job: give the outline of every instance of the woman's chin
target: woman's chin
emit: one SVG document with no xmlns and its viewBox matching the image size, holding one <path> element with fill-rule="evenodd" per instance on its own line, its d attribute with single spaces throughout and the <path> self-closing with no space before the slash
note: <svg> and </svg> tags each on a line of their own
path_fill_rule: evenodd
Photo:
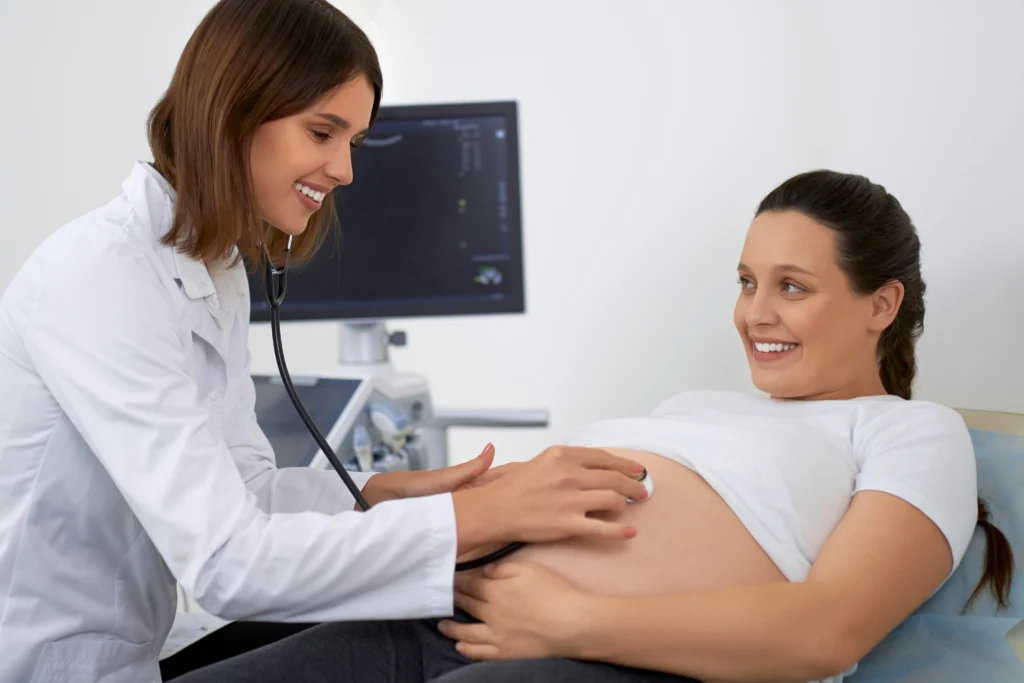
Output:
<svg viewBox="0 0 1024 683">
<path fill-rule="evenodd" d="M 805 393 L 800 390 L 800 387 L 794 386 L 792 382 L 787 382 L 784 378 L 776 376 L 769 377 L 765 376 L 771 373 L 760 373 L 756 371 L 752 373 L 752 382 L 757 390 L 776 399 L 798 399 Z"/>
</svg>

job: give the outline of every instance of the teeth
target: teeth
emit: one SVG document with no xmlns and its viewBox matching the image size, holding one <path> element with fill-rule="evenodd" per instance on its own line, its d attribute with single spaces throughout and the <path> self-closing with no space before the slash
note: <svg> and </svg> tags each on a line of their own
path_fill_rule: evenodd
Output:
<svg viewBox="0 0 1024 683">
<path fill-rule="evenodd" d="M 326 195 L 325 193 L 316 191 L 300 183 L 296 182 L 293 185 L 294 188 L 318 202 L 322 202 Z"/>
<path fill-rule="evenodd" d="M 757 351 L 766 353 L 769 352 L 781 352 L 790 350 L 796 347 L 796 344 L 766 343 L 755 343 L 754 346 Z"/>
</svg>

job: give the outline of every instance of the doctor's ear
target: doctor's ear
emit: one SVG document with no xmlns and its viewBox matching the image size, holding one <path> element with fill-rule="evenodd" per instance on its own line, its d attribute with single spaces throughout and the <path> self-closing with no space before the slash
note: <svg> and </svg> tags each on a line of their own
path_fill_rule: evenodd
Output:
<svg viewBox="0 0 1024 683">
<path fill-rule="evenodd" d="M 869 322 L 869 327 L 872 331 L 881 333 L 892 324 L 896 317 L 905 295 L 905 289 L 903 283 L 897 280 L 893 280 L 887 283 L 870 295 L 871 303 L 871 316 Z"/>
</svg>

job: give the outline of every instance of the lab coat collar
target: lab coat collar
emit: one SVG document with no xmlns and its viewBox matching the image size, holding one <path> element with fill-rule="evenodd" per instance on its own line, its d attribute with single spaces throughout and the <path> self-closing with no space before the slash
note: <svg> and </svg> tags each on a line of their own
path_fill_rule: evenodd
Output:
<svg viewBox="0 0 1024 683">
<path fill-rule="evenodd" d="M 175 249 L 173 253 L 174 261 L 178 276 L 185 294 L 192 300 L 207 298 L 216 295 L 216 289 L 207 267 L 203 262 L 192 258 Z"/>
<path fill-rule="evenodd" d="M 205 299 L 211 313 L 217 318 L 232 314 L 237 303 L 236 299 L 241 292 L 240 274 L 231 271 L 237 270 L 237 266 L 224 266 L 225 271 L 220 278 L 231 290 L 227 297 L 218 297 L 218 289 L 208 267 L 203 261 L 195 259 L 173 247 L 164 246 L 165 254 L 170 256 L 171 265 L 184 294 L 191 300 Z M 135 210 L 152 226 L 155 239 L 160 240 L 170 229 L 173 222 L 177 193 L 167 180 L 149 163 L 137 162 L 130 176 L 124 185 L 124 189 Z M 237 247 L 232 255 L 232 260 L 237 253 Z M 222 310 L 222 298 L 226 310 Z"/>
<path fill-rule="evenodd" d="M 176 192 L 167 180 L 149 163 L 137 162 L 130 176 L 124 184 L 124 190 L 138 215 L 152 227 L 154 239 L 160 240 L 170 229 L 173 223 L 177 198 Z M 192 258 L 172 247 L 164 247 L 170 253 L 173 270 L 186 296 L 192 300 L 206 298 L 216 293 L 216 289 L 205 264 Z"/>
</svg>

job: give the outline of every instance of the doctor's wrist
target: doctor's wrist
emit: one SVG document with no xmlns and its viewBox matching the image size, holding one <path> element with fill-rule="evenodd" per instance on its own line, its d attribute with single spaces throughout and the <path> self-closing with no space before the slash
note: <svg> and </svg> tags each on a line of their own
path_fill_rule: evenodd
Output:
<svg viewBox="0 0 1024 683">
<path fill-rule="evenodd" d="M 399 493 L 389 485 L 388 473 L 377 473 L 370 477 L 366 482 L 361 490 L 363 496 L 371 507 L 381 502 L 394 499 L 400 497 Z M 355 511 L 362 511 L 357 501 L 354 506 Z"/>
</svg>

